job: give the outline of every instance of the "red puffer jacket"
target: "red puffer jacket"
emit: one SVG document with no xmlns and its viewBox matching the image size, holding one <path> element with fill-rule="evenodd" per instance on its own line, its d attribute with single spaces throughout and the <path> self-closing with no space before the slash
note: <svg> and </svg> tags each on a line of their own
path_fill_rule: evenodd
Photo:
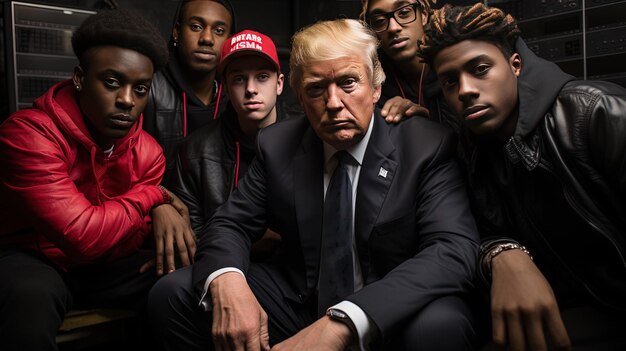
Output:
<svg viewBox="0 0 626 351">
<path fill-rule="evenodd" d="M 97 261 L 112 260 L 127 255 L 139 248 L 150 231 L 150 209 L 166 200 L 158 187 L 164 172 L 165 162 L 161 148 L 154 139 L 142 130 L 140 120 L 124 139 L 119 140 L 112 154 L 107 157 L 103 151 L 91 138 L 77 103 L 74 87 L 71 81 L 65 81 L 54 86 L 35 101 L 34 108 L 19 111 L 10 116 L 0 127 L 0 247 L 17 247 L 40 251 L 63 268 Z"/>
</svg>

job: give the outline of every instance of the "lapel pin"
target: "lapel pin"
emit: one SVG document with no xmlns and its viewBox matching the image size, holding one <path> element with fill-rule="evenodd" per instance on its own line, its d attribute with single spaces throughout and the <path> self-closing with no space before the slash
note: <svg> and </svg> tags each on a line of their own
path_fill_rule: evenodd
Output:
<svg viewBox="0 0 626 351">
<path fill-rule="evenodd" d="M 379 171 L 378 176 L 385 178 L 387 177 L 388 171 L 382 167 L 381 167 Z"/>
</svg>

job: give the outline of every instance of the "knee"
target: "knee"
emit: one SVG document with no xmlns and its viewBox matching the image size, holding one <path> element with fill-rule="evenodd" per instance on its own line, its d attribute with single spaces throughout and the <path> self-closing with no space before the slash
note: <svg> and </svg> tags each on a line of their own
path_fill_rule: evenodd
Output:
<svg viewBox="0 0 626 351">
<path fill-rule="evenodd" d="M 3 298 L 0 302 L 0 337 L 8 350 L 27 349 L 49 349 L 50 345 L 54 345 L 56 332 L 62 322 L 71 300 L 71 295 L 62 279 L 56 271 L 50 268 L 50 271 L 37 272 L 37 274 L 25 274 L 19 277 L 12 277 L 3 288 Z"/>
<path fill-rule="evenodd" d="M 455 296 L 446 296 L 438 299 L 432 302 L 423 309 L 407 326 L 403 333 L 406 347 L 407 350 L 416 349 L 415 345 L 420 345 L 419 349 L 438 350 L 469 350 L 473 349 L 476 338 L 476 333 L 473 326 L 474 324 L 472 311 L 464 300 Z"/>
<path fill-rule="evenodd" d="M 188 267 L 166 275 L 157 281 L 150 291 L 148 297 L 147 308 L 149 313 L 152 317 L 159 318 L 169 315 L 172 310 L 178 310 L 180 306 L 187 304 L 193 297 L 193 289 L 191 279 L 191 269 Z"/>
<path fill-rule="evenodd" d="M 21 314 L 29 314 L 29 310 L 34 313 L 46 311 L 55 311 L 62 317 L 71 298 L 71 296 L 65 284 L 59 274 L 50 267 L 50 272 L 46 272 L 35 276 L 24 276 L 19 279 L 12 280 L 5 289 L 6 295 L 5 304 L 5 308 L 20 311 Z"/>
</svg>

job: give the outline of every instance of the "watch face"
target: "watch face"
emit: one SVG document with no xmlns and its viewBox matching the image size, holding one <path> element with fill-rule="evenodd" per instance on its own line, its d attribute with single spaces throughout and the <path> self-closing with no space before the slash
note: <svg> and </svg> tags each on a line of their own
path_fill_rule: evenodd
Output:
<svg viewBox="0 0 626 351">
<path fill-rule="evenodd" d="M 347 319 L 348 317 L 345 313 L 341 311 L 336 309 L 331 308 L 329 309 L 328 309 L 326 314 L 331 318 L 336 319 Z"/>
</svg>

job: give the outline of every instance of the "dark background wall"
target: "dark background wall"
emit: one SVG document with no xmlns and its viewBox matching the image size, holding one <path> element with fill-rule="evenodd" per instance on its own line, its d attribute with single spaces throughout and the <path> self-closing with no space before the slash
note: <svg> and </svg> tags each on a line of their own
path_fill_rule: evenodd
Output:
<svg viewBox="0 0 626 351">
<path fill-rule="evenodd" d="M 626 0 L 482 0 L 490 5 L 501 7 L 516 16 L 529 47 L 541 56 L 557 63 L 567 72 L 581 78 L 610 80 L 626 86 L 626 70 L 621 63 L 626 62 Z M 253 29 L 272 36 L 277 45 L 283 70 L 287 74 L 290 38 L 297 29 L 320 20 L 342 17 L 357 18 L 362 0 L 231 0 L 235 8 L 238 29 Z M 134 9 L 150 19 L 159 27 L 163 36 L 169 39 L 173 17 L 178 0 L 49 0 L 36 2 L 40 4 L 96 10 L 113 6 Z M 0 119 L 4 119 L 12 109 L 9 105 L 10 97 L 16 90 L 9 82 L 14 76 L 10 67 L 11 55 L 6 55 L 9 39 L 6 35 L 10 29 L 7 20 L 8 0 L 1 0 L 0 27 L 2 31 L 0 38 Z M 473 4 L 476 0 L 439 0 L 437 6 L 446 3 L 461 5 Z M 293 97 L 287 89 L 285 100 L 292 102 Z M 39 82 L 41 86 L 48 84 Z"/>
<path fill-rule="evenodd" d="M 360 0 L 231 0 L 236 13 L 237 23 L 237 30 L 250 29 L 260 31 L 272 37 L 278 48 L 282 68 L 287 74 L 290 38 L 297 29 L 320 20 L 341 17 L 357 17 L 360 9 Z M 128 8 L 138 11 L 159 27 L 164 38 L 169 39 L 174 14 L 179 0 L 50 0 L 46 1 L 22 1 L 33 3 L 63 7 L 93 10 L 99 10 L 114 7 Z M 10 80 L 12 74 L 6 64 L 12 59 L 5 54 L 8 48 L 3 41 L 11 42 L 6 36 L 8 29 L 4 22 L 7 18 L 8 0 L 1 0 L 3 13 L 0 17 L 0 27 L 4 33 L 0 38 L 0 47 L 3 51 L 0 57 L 0 122 L 16 107 L 11 107 L 9 101 L 15 101 L 15 97 L 10 95 L 16 90 Z M 287 89 L 282 99 L 293 103 L 291 92 Z M 48 81 L 38 83 L 37 92 L 41 89 Z M 28 97 L 25 101 L 30 101 L 32 97 Z M 23 103 L 21 107 L 27 106 Z"/>
</svg>

